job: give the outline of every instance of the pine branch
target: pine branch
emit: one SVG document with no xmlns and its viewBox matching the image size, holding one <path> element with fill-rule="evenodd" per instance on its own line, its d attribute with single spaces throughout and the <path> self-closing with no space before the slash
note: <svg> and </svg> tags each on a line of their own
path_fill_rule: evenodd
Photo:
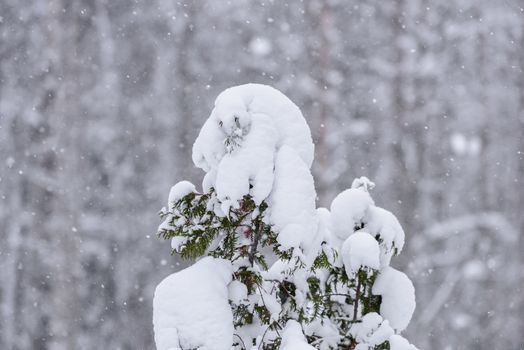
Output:
<svg viewBox="0 0 524 350">
<path fill-rule="evenodd" d="M 356 321 L 357 317 L 358 310 L 358 306 L 360 295 L 361 279 L 358 273 L 357 274 L 357 279 L 356 294 L 354 304 L 353 321 Z"/>
<path fill-rule="evenodd" d="M 249 258 L 250 265 L 253 266 L 254 262 L 255 255 L 257 251 L 259 241 L 262 231 L 261 226 L 263 226 L 262 222 L 257 221 L 255 228 L 254 237 L 251 247 Z"/>
</svg>

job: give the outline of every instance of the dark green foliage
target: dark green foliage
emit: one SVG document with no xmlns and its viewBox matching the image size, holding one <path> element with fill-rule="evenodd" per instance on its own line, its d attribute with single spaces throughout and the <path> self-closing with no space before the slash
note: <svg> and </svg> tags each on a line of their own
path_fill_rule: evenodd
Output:
<svg viewBox="0 0 524 350">
<path fill-rule="evenodd" d="M 291 251 L 281 251 L 277 240 L 277 236 L 270 226 L 264 223 L 264 216 L 268 207 L 267 203 L 263 202 L 257 205 L 249 194 L 244 197 L 238 208 L 231 208 L 227 215 L 218 216 L 213 207 L 219 203 L 213 189 L 208 193 L 190 193 L 171 205 L 169 209 L 159 213 L 164 221 L 157 234 L 164 239 L 180 238 L 179 244 L 175 244 L 173 254 L 178 253 L 183 259 L 194 259 L 206 255 L 230 260 L 236 267 L 232 278 L 246 285 L 248 295 L 262 294 L 261 289 L 263 280 L 259 270 L 265 271 L 269 268 L 266 258 L 261 252 L 262 248 L 269 247 L 278 258 L 288 260 L 292 257 Z M 272 322 L 270 313 L 264 303 L 253 305 L 247 303 L 238 305 L 231 303 L 234 320 L 234 324 L 236 328 L 256 322 L 267 325 L 269 329 L 277 330 L 282 328 L 281 322 L 285 322 L 284 318 Z M 289 299 L 289 304 L 295 306 L 293 291 L 295 287 L 291 282 L 283 282 L 282 290 L 288 289 L 287 296 L 282 295 L 285 299 Z M 278 338 L 264 343 L 264 349 L 277 349 L 280 341 Z"/>
<path fill-rule="evenodd" d="M 338 329 L 341 336 L 338 348 L 350 348 L 356 344 L 350 333 L 350 329 L 354 323 L 359 322 L 362 314 L 379 311 L 381 300 L 379 296 L 372 295 L 371 288 L 377 276 L 376 271 L 362 269 L 354 276 L 348 276 L 344 268 L 333 265 L 332 259 L 337 257 L 337 251 L 323 243 L 323 248 L 309 268 L 301 259 L 293 255 L 293 250 L 283 250 L 277 240 L 277 233 L 264 220 L 268 206 L 265 201 L 257 205 L 251 196 L 246 195 L 236 208 L 231 208 L 226 216 L 215 210 L 219 203 L 215 192 L 212 188 L 208 193 L 190 193 L 174 203 L 170 203 L 170 208 L 159 213 L 164 220 L 157 234 L 165 239 L 175 239 L 173 254 L 178 253 L 183 259 L 194 259 L 207 255 L 231 261 L 234 268 L 233 279 L 242 283 L 246 286 L 248 297 L 255 296 L 259 298 L 241 301 L 231 302 L 235 329 L 252 324 L 259 324 L 267 326 L 262 338 L 262 350 L 277 350 L 281 342 L 280 333 L 289 318 L 293 318 L 304 324 L 319 320 L 329 319 Z M 279 259 L 287 266 L 282 273 L 282 279 L 264 281 L 261 272 L 269 269 L 268 255 L 270 251 L 273 255 L 271 259 Z M 292 277 L 299 271 L 306 272 L 307 295 L 300 295 Z M 268 298 L 271 294 L 283 309 L 278 316 L 272 315 L 264 297 Z M 238 337 L 237 346 L 244 349 L 251 348 Z M 375 350 L 389 350 L 389 343 L 379 345 Z M 308 336 L 309 342 L 322 341 L 314 336 Z M 318 278 L 327 275 L 327 278 Z M 307 301 L 304 305 L 304 296 Z"/>
<path fill-rule="evenodd" d="M 388 341 L 387 341 L 383 343 L 374 347 L 374 350 L 390 350 L 390 345 Z"/>
<path fill-rule="evenodd" d="M 180 245 L 174 249 L 173 253 L 178 253 L 185 259 L 194 259 L 206 255 L 232 260 L 250 256 L 251 249 L 249 245 L 238 245 L 240 235 L 250 239 L 258 238 L 253 234 L 261 235 L 263 213 L 267 207 L 266 203 L 256 206 L 251 196 L 245 196 L 241 203 L 240 208 L 233 209 L 225 216 L 220 216 L 215 213 L 213 206 L 217 203 L 215 193 L 212 188 L 208 194 L 190 193 L 171 205 L 170 210 L 161 212 L 161 217 L 167 222 L 159 230 L 158 235 L 165 239 L 171 239 L 178 236 L 183 239 Z M 253 220 L 245 220 L 251 216 L 257 208 L 258 214 Z M 264 228 L 263 233 L 270 229 Z M 256 254 L 251 254 L 253 260 Z M 213 242 L 215 247 L 210 248 Z M 258 256 L 259 261 L 263 260 Z M 213 241 L 218 238 L 218 242 Z"/>
<path fill-rule="evenodd" d="M 312 269 L 314 270 L 324 268 L 324 269 L 328 269 L 331 267 L 331 263 L 330 263 L 328 258 L 325 252 L 323 250 L 316 258 L 313 264 Z"/>
</svg>

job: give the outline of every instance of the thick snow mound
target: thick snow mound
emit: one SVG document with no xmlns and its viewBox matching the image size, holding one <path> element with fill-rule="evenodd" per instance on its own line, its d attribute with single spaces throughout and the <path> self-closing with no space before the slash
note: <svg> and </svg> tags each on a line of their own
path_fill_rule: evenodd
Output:
<svg viewBox="0 0 524 350">
<path fill-rule="evenodd" d="M 275 165 L 275 179 L 274 188 L 270 198 L 270 205 L 271 211 L 270 220 L 279 234 L 277 240 L 285 249 L 302 247 L 307 255 L 311 247 L 311 243 L 316 234 L 318 222 L 315 206 L 315 199 L 316 195 L 313 178 L 308 168 L 299 156 L 295 150 L 288 146 L 283 146 L 277 153 Z M 309 254 L 314 255 L 316 251 Z"/>
<path fill-rule="evenodd" d="M 187 181 L 180 181 L 171 188 L 168 199 L 168 207 L 190 193 L 196 192 L 196 188 L 195 187 L 191 182 Z"/>
<path fill-rule="evenodd" d="M 370 206 L 368 210 L 366 220 L 365 218 L 366 230 L 371 234 L 379 238 L 381 250 L 381 266 L 384 267 L 389 265 L 392 255 L 396 252 L 398 254 L 402 251 L 405 239 L 405 234 L 397 218 L 390 212 L 382 208 L 375 206 Z"/>
<path fill-rule="evenodd" d="M 273 180 L 274 155 L 277 139 L 276 131 L 271 118 L 265 115 L 259 115 L 251 121 L 251 128 L 249 132 L 245 137 L 242 144 L 233 151 L 225 154 L 218 166 L 215 185 L 219 197 L 223 202 L 230 199 L 232 206 L 245 195 L 249 193 L 253 195 L 255 202 L 259 203 L 267 197 L 271 191 Z M 249 186 L 253 186 L 251 193 Z"/>
<path fill-rule="evenodd" d="M 246 285 L 240 281 L 234 280 L 229 285 L 228 291 L 229 293 L 229 300 L 235 304 L 239 305 L 241 302 L 246 300 L 248 296 L 248 291 Z"/>
<path fill-rule="evenodd" d="M 374 284 L 372 290 L 373 295 L 382 295 L 382 301 L 380 309 L 380 314 L 389 321 L 390 325 L 397 331 L 402 331 L 408 326 L 416 306 L 414 286 L 408 277 L 403 273 L 393 268 L 388 266 L 381 271 Z"/>
<path fill-rule="evenodd" d="M 419 350 L 415 346 L 409 343 L 406 339 L 399 335 L 394 334 L 396 335 L 392 335 L 389 339 L 390 346 L 390 350 Z"/>
<path fill-rule="evenodd" d="M 196 263 L 192 266 L 165 278 L 156 288 L 153 303 L 153 321 L 157 350 L 189 349 L 196 348 L 211 350 L 230 350 L 233 342 L 233 320 L 232 313 L 228 300 L 228 284 L 231 280 L 231 263 L 225 260 L 206 257 Z"/>
<path fill-rule="evenodd" d="M 286 324 L 282 335 L 282 339 L 281 343 L 280 350 L 315 350 L 315 348 L 308 344 L 303 333 L 300 325 L 297 321 L 293 320 L 289 320 Z"/>
<path fill-rule="evenodd" d="M 336 349 L 343 336 L 339 332 L 337 327 L 332 320 L 326 317 L 322 318 L 318 318 L 309 323 L 305 325 L 305 332 L 308 336 L 312 336 L 317 337 L 322 339 L 322 343 L 318 348 L 323 350 L 328 349 Z"/>
<path fill-rule="evenodd" d="M 375 204 L 368 192 L 362 189 L 351 189 L 347 189 L 336 196 L 331 205 L 332 230 L 340 239 L 345 240 L 349 235 L 353 233 L 356 226 L 362 223 L 369 207 Z"/>
<path fill-rule="evenodd" d="M 378 243 L 374 237 L 367 233 L 361 231 L 353 234 L 348 237 L 343 244 L 341 252 L 346 272 L 349 278 L 350 277 L 354 276 L 360 268 L 378 270 L 380 265 L 379 260 L 380 251 Z"/>
<path fill-rule="evenodd" d="M 251 120 L 261 114 L 272 118 L 276 127 L 279 142 L 277 148 L 285 144 L 296 150 L 309 168 L 313 160 L 314 148 L 309 128 L 299 108 L 287 97 L 279 91 L 272 87 L 260 84 L 246 84 L 225 89 L 216 99 L 214 108 L 209 119 L 204 126 L 210 122 L 220 122 L 222 133 L 227 133 L 237 129 L 237 123 L 244 128 L 248 128 Z M 207 162 L 209 154 L 214 152 L 206 152 L 210 147 L 200 148 L 201 142 L 208 143 L 204 140 L 200 140 L 200 134 L 195 143 L 193 156 L 196 165 L 200 166 L 200 161 Z"/>
<path fill-rule="evenodd" d="M 216 100 L 214 109 L 202 128 L 193 146 L 193 160 L 196 166 L 202 168 L 207 174 L 204 187 L 215 187 L 219 200 L 224 203 L 224 207 L 233 206 L 246 194 L 253 195 L 255 202 L 259 203 L 269 195 L 273 181 L 274 153 L 285 145 L 293 149 L 304 163 L 307 169 L 311 168 L 314 148 L 310 131 L 298 107 L 279 91 L 268 86 L 256 84 L 248 84 L 230 88 L 221 93 Z"/>
<path fill-rule="evenodd" d="M 388 321 L 383 319 L 379 314 L 372 312 L 363 316 L 361 322 L 353 325 L 350 331 L 353 336 L 358 343 L 367 345 L 366 349 L 370 348 L 371 349 L 387 340 L 394 334 L 394 330 L 390 326 Z"/>
<path fill-rule="evenodd" d="M 321 242 L 331 243 L 331 230 L 332 232 L 331 223 L 331 212 L 326 208 L 321 207 L 317 209 L 318 224 L 317 235 L 318 240 Z"/>
<path fill-rule="evenodd" d="M 340 254 L 338 254 L 338 247 L 340 244 L 340 240 L 333 236 L 331 226 L 331 214 L 329 210 L 321 207 L 316 210 L 316 215 L 318 219 L 317 233 L 312 241 L 311 246 L 316 248 L 317 250 L 321 249 L 328 259 L 328 261 L 338 267 L 342 267 L 342 263 L 340 258 Z M 320 251 L 316 252 L 320 254 Z"/>
</svg>

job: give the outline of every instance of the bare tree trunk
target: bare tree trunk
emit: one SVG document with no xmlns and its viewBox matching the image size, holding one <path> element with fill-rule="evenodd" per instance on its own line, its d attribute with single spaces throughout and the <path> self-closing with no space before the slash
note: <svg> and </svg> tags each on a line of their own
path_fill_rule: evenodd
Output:
<svg viewBox="0 0 524 350">
<path fill-rule="evenodd" d="M 80 152 L 79 147 L 84 118 L 73 118 L 81 114 L 77 109 L 80 85 L 75 83 L 81 75 L 81 69 L 77 61 L 77 40 L 79 24 L 75 16 L 81 9 L 77 7 L 78 3 L 55 1 L 49 9 L 49 44 L 58 55 L 50 58 L 49 69 L 55 79 L 61 76 L 61 81 L 55 81 L 54 85 L 56 98 L 53 104 L 40 112 L 49 119 L 54 132 L 54 145 L 57 150 L 63 149 L 63 152 L 57 152 L 57 158 L 51 171 L 60 185 L 53 194 L 55 204 L 52 210 L 63 215 L 49 222 L 52 244 L 59 252 L 54 258 L 52 293 L 53 314 L 51 320 L 51 327 L 53 335 L 49 348 L 53 350 L 64 350 L 78 348 L 75 328 L 81 318 L 80 303 L 78 292 L 78 277 L 80 266 L 78 219 L 81 209 L 81 201 L 77 197 L 80 192 L 78 186 Z"/>
</svg>

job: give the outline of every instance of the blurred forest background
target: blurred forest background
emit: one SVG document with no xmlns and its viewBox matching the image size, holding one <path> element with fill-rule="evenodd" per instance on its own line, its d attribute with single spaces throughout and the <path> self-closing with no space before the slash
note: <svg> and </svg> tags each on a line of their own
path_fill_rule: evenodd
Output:
<svg viewBox="0 0 524 350">
<path fill-rule="evenodd" d="M 199 183 L 203 175 L 191 163 L 191 146 L 218 93 L 227 87 L 248 82 L 268 83 L 281 90 L 301 108 L 310 125 L 316 145 L 314 170 L 320 205 L 327 207 L 337 192 L 350 186 L 353 177 L 366 175 L 378 184 L 373 193 L 377 203 L 397 214 L 407 233 L 406 251 L 392 263 L 406 271 L 416 285 L 418 307 L 406 336 L 421 349 L 522 349 L 524 345 L 524 70 L 524 2 L 516 0 L 312 0 L 308 1 L 244 0 L 217 1 L 137 0 L 0 0 L 0 348 L 5 350 L 120 349 L 153 349 L 151 316 L 153 289 L 162 278 L 179 268 L 178 258 L 169 256 L 170 244 L 155 237 L 158 210 L 165 204 L 170 186 L 183 178 Z"/>
</svg>

